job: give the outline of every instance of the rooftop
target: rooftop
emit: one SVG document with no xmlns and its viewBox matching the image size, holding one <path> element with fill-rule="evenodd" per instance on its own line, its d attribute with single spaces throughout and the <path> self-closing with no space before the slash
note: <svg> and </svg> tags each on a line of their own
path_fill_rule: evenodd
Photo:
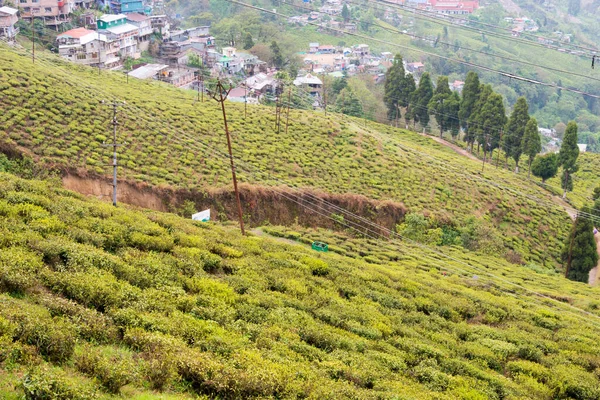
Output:
<svg viewBox="0 0 600 400">
<path fill-rule="evenodd" d="M 139 79 L 148 79 L 153 77 L 159 72 L 164 69 L 168 67 L 167 65 L 159 64 L 147 64 L 147 65 L 137 68 L 132 71 L 128 73 L 128 75 Z"/>
<path fill-rule="evenodd" d="M 127 17 L 123 14 L 115 14 L 117 15 L 109 14 L 105 14 L 98 18 L 98 20 L 105 22 L 110 22 L 117 21 L 123 19 L 124 19 Z"/>
<path fill-rule="evenodd" d="M 127 20 L 137 22 L 141 22 L 145 21 L 149 19 L 148 16 L 137 13 L 130 13 L 126 15 Z"/>
<path fill-rule="evenodd" d="M 4 7 L 0 7 L 0 13 L 11 15 L 13 15 L 17 14 L 18 10 L 11 7 L 5 6 Z"/>
<path fill-rule="evenodd" d="M 95 31 L 89 30 L 83 27 L 78 28 L 72 29 L 61 34 L 57 36 L 57 39 L 64 37 L 68 37 L 72 38 L 79 39 L 87 35 L 96 33 Z"/>
<path fill-rule="evenodd" d="M 116 35 L 118 35 L 130 32 L 139 29 L 137 26 L 128 23 L 121 25 L 107 28 L 106 30 Z"/>
<path fill-rule="evenodd" d="M 299 77 L 294 80 L 294 84 L 296 85 L 309 84 L 321 85 L 322 81 L 318 78 L 310 74 L 307 74 L 307 75 L 303 77 Z"/>
</svg>

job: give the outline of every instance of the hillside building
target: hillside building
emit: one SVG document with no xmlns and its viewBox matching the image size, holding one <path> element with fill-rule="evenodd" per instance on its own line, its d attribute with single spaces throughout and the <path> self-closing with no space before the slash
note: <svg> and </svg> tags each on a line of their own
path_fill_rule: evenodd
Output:
<svg viewBox="0 0 600 400">
<path fill-rule="evenodd" d="M 96 31 L 89 30 L 85 28 L 76 28 L 63 33 L 57 36 L 56 42 L 58 46 L 59 55 L 64 58 L 72 62 L 84 65 L 97 66 L 99 62 L 103 44 L 99 39 Z"/>
<path fill-rule="evenodd" d="M 105 14 L 97 20 L 98 33 L 101 40 L 105 42 L 107 49 L 110 47 L 113 51 L 118 45 L 118 54 L 121 59 L 129 57 L 136 59 L 141 57 L 137 47 L 137 39 L 139 28 L 127 22 L 126 16 L 122 14 L 114 15 Z"/>
<path fill-rule="evenodd" d="M 127 22 L 137 27 L 138 29 L 138 34 L 136 38 L 137 42 L 137 46 L 139 51 L 147 51 L 149 47 L 150 39 L 153 32 L 151 22 L 149 17 L 143 14 L 137 13 L 130 13 L 126 15 Z"/>
<path fill-rule="evenodd" d="M 5 7 L 0 7 L 0 37 L 6 38 L 9 40 L 13 40 L 18 33 L 18 28 L 15 26 L 18 21 L 18 10 L 7 6 L 3 6 Z"/>
<path fill-rule="evenodd" d="M 321 96 L 323 83 L 319 78 L 309 73 L 305 76 L 301 77 L 298 77 L 293 81 L 294 85 L 301 88 L 313 96 Z"/>
<path fill-rule="evenodd" d="M 38 18 L 43 20 L 45 25 L 57 30 L 58 32 L 60 26 L 70 21 L 69 15 L 73 12 L 76 7 L 75 0 L 19 0 L 19 6 L 22 10 L 21 17 L 25 19 L 29 19 L 33 17 Z"/>
</svg>

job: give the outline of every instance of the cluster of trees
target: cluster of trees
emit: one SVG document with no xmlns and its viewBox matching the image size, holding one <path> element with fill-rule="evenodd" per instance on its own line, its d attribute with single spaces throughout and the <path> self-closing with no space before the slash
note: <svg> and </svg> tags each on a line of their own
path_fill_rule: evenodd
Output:
<svg viewBox="0 0 600 400">
<path fill-rule="evenodd" d="M 461 97 L 449 87 L 448 77 L 440 76 L 434 89 L 429 73 L 423 73 L 417 87 L 413 75 L 405 72 L 401 55 L 396 55 L 393 64 L 387 72 L 386 76 L 384 101 L 387 107 L 389 120 L 398 125 L 402 110 L 405 109 L 404 118 L 407 124 L 412 120 L 414 124 L 419 123 L 424 129 L 430 123 L 430 115 L 434 116 L 440 131 L 440 136 L 449 131 L 454 139 L 459 135 L 462 128 L 463 138 L 468 144 L 472 152 L 474 143 L 477 142 L 477 153 L 483 147 L 484 159 L 496 149 L 502 149 L 507 157 L 514 159 L 518 170 L 519 161 L 523 154 L 528 155 L 530 167 L 534 158 L 541 150 L 541 143 L 536 119 L 530 117 L 527 101 L 523 96 L 518 99 L 511 115 L 507 117 L 502 95 L 494 92 L 491 85 L 481 84 L 477 73 L 470 71 L 467 76 Z"/>
</svg>

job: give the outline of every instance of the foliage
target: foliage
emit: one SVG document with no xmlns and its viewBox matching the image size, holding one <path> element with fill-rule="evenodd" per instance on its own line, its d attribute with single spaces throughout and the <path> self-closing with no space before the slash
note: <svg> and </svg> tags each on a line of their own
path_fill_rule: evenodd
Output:
<svg viewBox="0 0 600 400">
<path fill-rule="evenodd" d="M 400 107 L 405 107 L 408 105 L 409 99 L 412 93 L 410 84 L 407 80 L 407 75 L 404 69 L 402 58 L 400 54 L 396 54 L 391 67 L 387 70 L 384 89 L 385 90 L 384 101 L 388 110 L 388 120 L 393 121 L 400 119 Z"/>
<path fill-rule="evenodd" d="M 363 110 L 362 105 L 359 100 L 354 93 L 350 88 L 344 88 L 339 94 L 336 99 L 335 107 L 336 111 L 344 114 L 356 117 L 361 117 L 363 114 Z"/>
<path fill-rule="evenodd" d="M 429 122 L 429 116 L 428 105 L 433 95 L 433 87 L 430 76 L 428 72 L 424 72 L 419 81 L 418 87 L 412 96 L 411 100 L 414 106 L 413 119 L 421 124 L 421 126 L 426 127 Z"/>
<path fill-rule="evenodd" d="M 450 220 L 459 227 L 468 216 L 475 214 L 481 221 L 493 221 L 506 248 L 523 255 L 525 261 L 558 266 L 562 246 L 568 230 L 568 216 L 558 207 L 549 207 L 546 203 L 532 204 L 528 196 L 549 200 L 549 194 L 534 183 L 503 170 L 487 170 L 484 177 L 503 186 L 467 178 L 481 170 L 480 165 L 416 133 L 336 114 L 291 109 L 287 136 L 276 129 L 271 107 L 249 106 L 246 119 L 243 105 L 226 103 L 230 130 L 234 133 L 233 151 L 239 159 L 238 179 L 252 186 L 276 186 L 282 183 L 337 195 L 350 193 L 376 200 L 402 203 L 410 212 L 430 215 L 437 220 Z M 26 162 L 33 167 L 31 176 L 53 169 L 85 171 L 91 175 L 107 175 L 111 152 L 101 145 L 107 138 L 111 112 L 96 101 L 99 95 L 128 101 L 119 117 L 118 141 L 130 143 L 120 150 L 119 178 L 142 182 L 160 190 L 169 187 L 197 192 L 199 196 L 210 196 L 214 189 L 228 190 L 231 176 L 227 159 L 214 155 L 228 152 L 223 138 L 221 110 L 214 101 L 195 102 L 196 95 L 157 82 L 133 80 L 126 86 L 122 74 L 103 71 L 100 75 L 94 70 L 65 63 L 46 53 L 38 54 L 40 62 L 32 65 L 29 58 L 17 54 L 12 50 L 0 50 L 0 61 L 4 67 L 0 79 L 0 140 L 4 149 L 26 149 L 32 158 Z M 74 234 L 78 241 L 99 246 L 112 252 L 134 244 L 149 250 L 161 251 L 178 248 L 163 233 L 131 232 L 123 229 L 121 224 L 89 221 L 98 226 L 99 232 L 82 231 Z M 363 111 L 369 118 L 386 113 L 382 101 L 371 93 L 375 87 L 371 78 L 348 77 L 348 85 L 363 104 Z M 38 231 L 59 230 L 61 221 L 50 219 L 36 222 Z M 312 103 L 296 103 L 307 99 L 292 87 L 292 103 L 311 110 Z M 74 288 L 62 280 L 55 283 L 66 291 Z M 93 307 L 105 306 L 97 298 Z M 406 75 L 408 82 L 412 81 L 412 75 Z M 0 234 L 0 242 L 7 240 Z"/>
<path fill-rule="evenodd" d="M 440 137 L 443 137 L 443 132 L 449 129 L 452 131 L 452 136 L 454 137 L 458 135 L 459 127 L 459 115 L 460 99 L 457 93 L 450 90 L 448 82 L 448 77 L 440 76 L 438 80 L 434 94 L 428 104 L 429 112 L 435 116 L 440 129 Z"/>
<path fill-rule="evenodd" d="M 503 140 L 503 146 L 505 153 L 514 159 L 518 171 L 518 165 L 521 155 L 524 151 L 522 144 L 525 133 L 526 126 L 530 119 L 529 112 L 529 108 L 525 97 L 519 97 L 514 107 L 511 115 L 507 122 Z M 538 153 L 539 149 L 534 155 Z"/>
<path fill-rule="evenodd" d="M 572 120 L 567 126 L 562 144 L 559 153 L 559 164 L 563 169 L 562 186 L 564 190 L 563 198 L 566 194 L 566 192 L 572 190 L 571 177 L 572 174 L 577 171 L 578 167 L 576 163 L 579 155 L 579 151 L 577 133 L 578 129 L 577 124 Z"/>
<path fill-rule="evenodd" d="M 589 218 L 578 216 L 574 222 L 573 227 L 564 247 L 562 254 L 562 258 L 565 265 L 567 279 L 583 282 L 588 282 L 589 271 L 597 265 L 598 261 L 598 256 L 596 242 L 594 236 L 594 226 L 593 221 Z M 590 209 L 586 207 L 581 211 L 590 213 Z"/>
<path fill-rule="evenodd" d="M 0 288 L 0 366 L 8 378 L 20 384 L 6 393 L 31 399 L 194 398 L 201 396 L 228 398 L 388 398 L 401 394 L 423 399 L 452 398 L 537 398 L 550 392 L 562 397 L 595 398 L 600 382 L 593 372 L 598 329 L 591 319 L 561 305 L 564 301 L 598 316 L 600 299 L 594 290 L 558 277 L 519 268 L 500 259 L 488 226 L 473 218 L 460 228 L 463 240 L 477 239 L 473 254 L 455 247 L 457 236 L 443 245 L 452 258 L 436 261 L 433 253 L 409 242 L 353 237 L 342 232 L 271 227 L 267 230 L 289 238 L 284 241 L 252 235 L 241 236 L 235 228 L 196 222 L 175 215 L 112 205 L 85 199 L 50 182 L 30 181 L 0 172 L 0 254 L 2 261 L 26 270 L 31 284 L 25 284 L 19 295 L 9 295 L 6 288 Z M 430 236 L 440 223 L 422 214 L 408 215 L 405 225 L 415 232 L 427 221 Z M 150 249 L 136 239 L 135 232 L 175 245 Z M 37 221 L 53 217 L 66 222 L 51 232 L 37 230 Z M 329 243 L 330 253 L 315 253 L 309 246 L 316 239 Z M 226 274 L 203 266 L 220 261 L 232 266 Z M 545 296 L 561 300 L 541 302 L 534 293 L 542 289 Z M 114 229 L 127 233 L 115 248 Z M 505 278 L 524 287 L 519 293 Z M 95 237 L 84 245 L 75 238 Z M 99 341 L 101 331 L 115 332 Z M 288 243 L 290 238 L 309 245 Z M 505 277 L 497 280 L 485 271 Z M 442 237 L 451 231 L 440 228 Z"/>
<path fill-rule="evenodd" d="M 545 155 L 536 157 L 533 162 L 531 166 L 531 172 L 536 176 L 541 178 L 544 183 L 546 180 L 555 176 L 558 170 L 558 157 L 555 153 L 550 153 Z"/>
<path fill-rule="evenodd" d="M 526 125 L 523 136 L 522 141 L 520 145 L 524 154 L 528 156 L 528 177 L 531 170 L 531 165 L 535 157 L 542 149 L 541 144 L 541 140 L 538 128 L 537 121 L 535 118 L 530 118 Z"/>
<path fill-rule="evenodd" d="M 276 41 L 273 41 L 270 46 L 270 49 L 272 53 L 272 64 L 275 68 L 279 69 L 283 68 L 285 62 L 279 46 Z"/>
</svg>

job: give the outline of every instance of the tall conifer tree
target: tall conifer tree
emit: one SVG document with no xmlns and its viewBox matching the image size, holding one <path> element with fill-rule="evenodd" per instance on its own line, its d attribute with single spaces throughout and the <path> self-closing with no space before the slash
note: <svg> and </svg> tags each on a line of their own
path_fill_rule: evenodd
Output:
<svg viewBox="0 0 600 400">
<path fill-rule="evenodd" d="M 574 222 L 569 236 L 565 244 L 561 255 L 565 268 L 565 276 L 571 280 L 587 283 L 589 278 L 589 271 L 597 265 L 598 261 L 598 256 L 594 234 L 594 226 L 589 217 L 579 215 Z M 584 207 L 581 212 L 590 213 L 589 207 Z"/>
<path fill-rule="evenodd" d="M 565 199 L 567 191 L 572 190 L 572 179 L 571 175 L 577 171 L 578 167 L 576 163 L 579 155 L 579 149 L 577 145 L 578 137 L 577 138 L 578 129 L 577 125 L 574 121 L 570 121 L 567 126 L 559 153 L 559 165 L 563 167 L 562 186 L 564 190 L 563 195 Z"/>
<path fill-rule="evenodd" d="M 467 75 L 462 93 L 462 97 L 460 105 L 459 117 L 461 126 L 465 132 L 465 136 L 464 138 L 465 142 L 472 144 L 474 140 L 474 136 L 469 133 L 468 121 L 479 98 L 480 86 L 479 78 L 476 72 L 470 71 Z"/>
<path fill-rule="evenodd" d="M 430 76 L 428 72 L 424 72 L 422 75 L 417 89 L 414 93 L 414 119 L 420 123 L 422 127 L 426 127 L 429 122 L 429 110 L 428 106 L 429 102 L 433 96 L 433 87 Z"/>
<path fill-rule="evenodd" d="M 514 159 L 516 166 L 515 172 L 518 172 L 520 157 L 522 153 L 522 146 L 521 146 L 526 126 L 530 118 L 528 111 L 528 105 L 526 99 L 523 97 L 519 97 L 513 109 L 513 111 L 506 125 L 503 141 L 503 149 L 507 155 Z"/>
<path fill-rule="evenodd" d="M 521 145 L 522 151 L 528 158 L 528 178 L 530 177 L 531 169 L 531 164 L 535 157 L 542 149 L 541 144 L 541 140 L 538 129 L 537 120 L 534 118 L 530 118 L 525 128 L 524 134 L 523 136 Z"/>
</svg>

